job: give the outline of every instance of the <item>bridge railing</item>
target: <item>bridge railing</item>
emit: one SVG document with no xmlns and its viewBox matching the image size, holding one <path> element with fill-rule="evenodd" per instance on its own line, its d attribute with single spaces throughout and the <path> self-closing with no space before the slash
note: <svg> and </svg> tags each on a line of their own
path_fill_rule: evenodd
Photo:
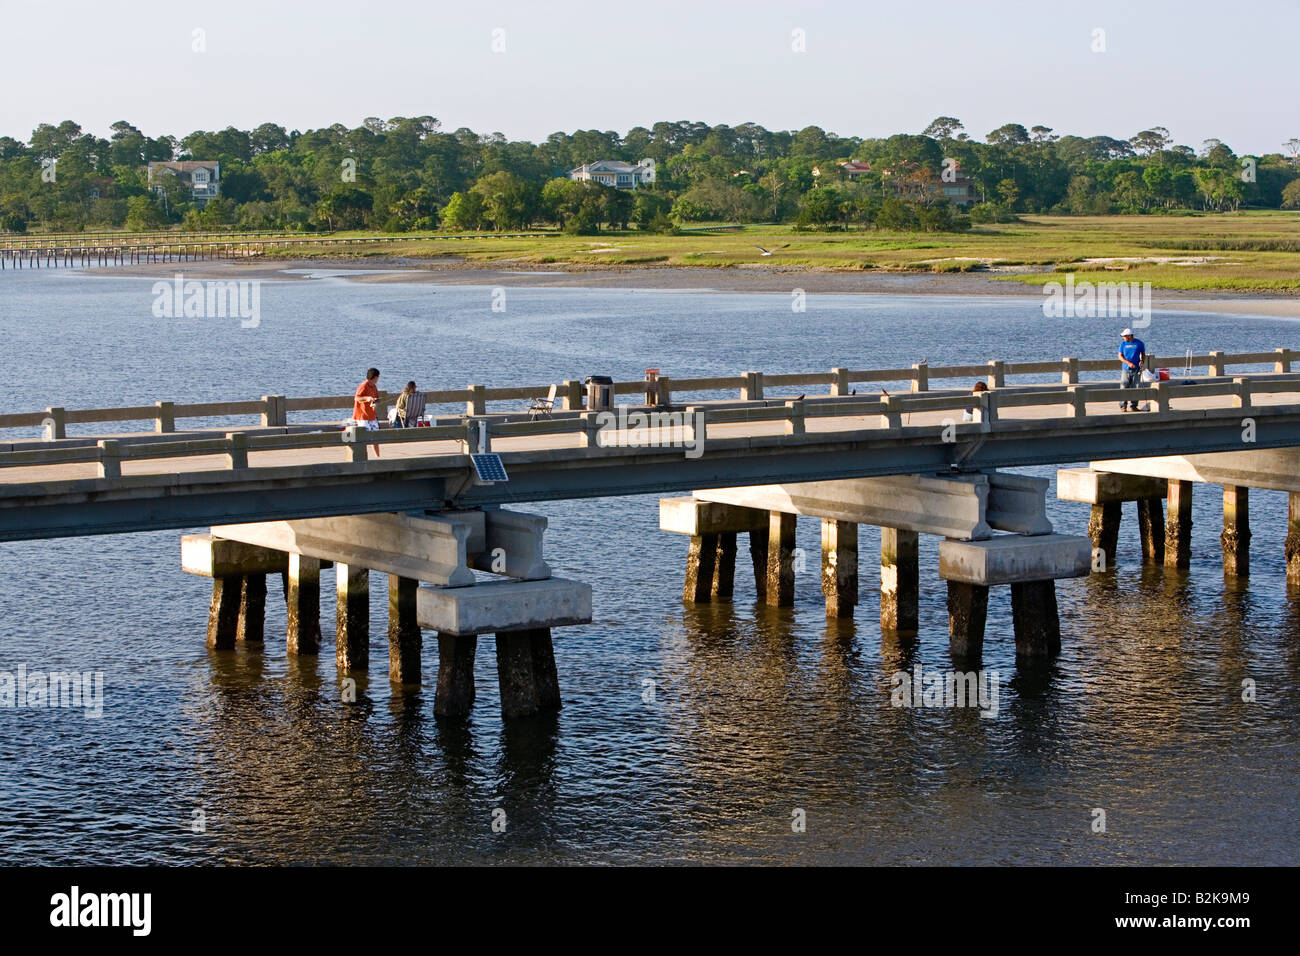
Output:
<svg viewBox="0 0 1300 956">
<path fill-rule="evenodd" d="M 1127 390 L 1110 383 L 1069 383 L 1045 388 L 868 396 L 828 396 L 815 401 L 793 399 L 780 402 L 687 405 L 681 413 L 642 421 L 588 411 L 571 417 L 495 423 L 481 417 L 428 428 L 367 431 L 357 428 L 320 430 L 312 432 L 230 432 L 221 437 L 167 441 L 104 437 L 92 445 L 50 441 L 0 453 L 0 469 L 94 463 L 98 478 L 121 478 L 124 462 L 194 458 L 185 473 L 195 475 L 221 470 L 272 469 L 286 465 L 301 468 L 301 462 L 266 459 L 250 467 L 251 454 L 311 449 L 339 449 L 341 462 L 364 463 L 369 445 L 429 446 L 422 458 L 446 458 L 448 466 L 464 465 L 464 455 L 480 450 L 482 440 L 579 435 L 582 448 L 638 447 L 646 442 L 630 440 L 634 431 L 643 439 L 675 430 L 696 439 L 756 439 L 716 430 L 720 426 L 769 422 L 783 424 L 779 434 L 814 440 L 870 439 L 877 436 L 935 439 L 950 427 L 969 437 L 998 431 L 1108 424 L 1100 419 L 1145 422 L 1240 420 L 1243 408 L 1264 415 L 1295 414 L 1294 405 L 1256 404 L 1257 396 L 1300 393 L 1300 373 L 1267 373 L 1191 384 L 1163 381 Z M 1149 400 L 1155 409 L 1138 419 L 1118 419 L 1113 403 Z M 912 414 L 970 411 L 971 421 L 910 422 Z M 1030 407 L 1064 407 L 1062 415 L 1003 418 L 1002 413 Z M 845 419 L 855 427 L 808 432 L 808 422 L 820 419 Z M 1187 408 L 1182 404 L 1190 400 L 1231 397 L 1227 406 Z M 1089 406 L 1107 405 L 1103 414 L 1090 414 Z"/>
<path fill-rule="evenodd" d="M 824 372 L 773 374 L 751 371 L 736 375 L 678 379 L 659 378 L 659 396 L 681 406 L 683 396 L 737 391 L 739 402 L 784 401 L 782 396 L 765 397 L 767 389 L 805 389 L 828 386 L 830 397 L 850 396 L 856 383 L 906 383 L 912 393 L 932 391 L 934 381 L 972 378 L 984 381 L 992 388 L 1044 388 L 1048 385 L 1009 385 L 1008 378 L 1058 375 L 1062 385 L 1083 384 L 1082 373 L 1115 371 L 1116 360 L 1066 358 L 1059 361 L 1017 362 L 992 361 L 981 365 L 931 366 L 921 362 L 906 368 L 854 370 L 840 367 Z M 151 422 L 155 433 L 175 432 L 177 420 L 258 417 L 262 427 L 290 427 L 289 413 L 351 411 L 353 394 L 298 398 L 266 394 L 257 400 L 195 403 L 156 402 L 151 405 L 93 409 L 46 408 L 43 412 L 0 414 L 0 429 L 44 427 L 48 439 L 67 438 L 66 426 L 105 423 Z M 424 392 L 428 408 L 463 405 L 465 415 L 506 419 L 524 414 L 521 403 L 548 396 L 550 385 L 496 387 L 473 384 L 465 388 Z M 1238 353 L 1209 352 L 1190 356 L 1148 357 L 1148 368 L 1170 367 L 1178 379 L 1187 364 L 1214 377 L 1224 377 L 1230 367 L 1271 366 L 1274 374 L 1289 374 L 1296 352 L 1288 347 L 1269 351 Z M 578 380 L 567 380 L 556 384 L 556 407 L 562 418 L 583 411 L 584 385 Z M 648 385 L 644 380 L 614 383 L 615 395 L 642 394 Z M 381 392 L 377 411 L 382 421 L 398 393 Z M 489 404 L 514 403 L 510 411 L 489 410 Z M 322 423 L 311 420 L 292 424 L 299 429 Z"/>
</svg>

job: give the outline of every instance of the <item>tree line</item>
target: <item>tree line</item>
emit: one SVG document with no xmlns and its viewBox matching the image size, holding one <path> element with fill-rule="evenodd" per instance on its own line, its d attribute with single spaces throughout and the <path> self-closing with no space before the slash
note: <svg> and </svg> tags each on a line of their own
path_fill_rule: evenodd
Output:
<svg viewBox="0 0 1300 956">
<path fill-rule="evenodd" d="M 797 131 L 773 131 L 749 122 L 735 127 L 683 121 L 628 130 L 556 132 L 539 144 L 461 129 L 446 132 L 435 117 L 368 118 L 355 129 L 341 124 L 302 132 L 268 122 L 250 130 L 195 131 L 184 137 L 149 137 L 125 120 L 113 124 L 108 140 L 85 132 L 75 121 L 39 125 L 26 143 L 0 136 L 0 230 L 160 229 L 176 223 L 192 229 L 383 230 L 513 230 L 542 225 L 586 235 L 605 228 L 669 232 L 691 222 L 779 222 L 798 228 L 960 230 L 974 222 L 1007 221 L 1022 213 L 1096 215 L 1114 213 L 1172 214 L 1257 208 L 1300 208 L 1300 139 L 1288 139 L 1277 153 L 1243 157 L 1215 138 L 1196 149 L 1174 144 L 1167 129 L 1157 126 L 1125 139 L 1057 135 L 1049 127 L 1006 124 L 976 140 L 955 117 L 938 117 L 921 133 L 879 138 L 841 137 L 813 125 Z M 201 207 L 172 176 L 150 189 L 146 164 L 171 159 L 217 160 L 221 163 L 220 196 Z M 656 184 L 630 191 L 568 180 L 568 170 L 604 158 L 636 163 L 646 157 L 656 162 Z M 957 178 L 968 182 L 977 202 L 959 210 L 934 185 Z M 851 159 L 870 167 L 849 173 L 840 164 Z"/>
</svg>

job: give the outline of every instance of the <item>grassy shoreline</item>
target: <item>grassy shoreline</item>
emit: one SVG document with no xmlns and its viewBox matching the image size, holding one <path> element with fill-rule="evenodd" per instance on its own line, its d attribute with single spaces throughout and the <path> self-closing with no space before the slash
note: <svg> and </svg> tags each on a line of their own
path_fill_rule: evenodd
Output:
<svg viewBox="0 0 1300 956">
<path fill-rule="evenodd" d="M 459 263 L 461 268 L 519 266 L 584 270 L 631 269 L 760 269 L 774 273 L 914 273 L 975 274 L 1006 283 L 1038 286 L 1072 272 L 1081 279 L 1150 282 L 1159 290 L 1300 295 L 1300 213 L 1265 211 L 1197 216 L 1024 217 L 1021 223 L 986 225 L 959 234 L 895 234 L 871 232 L 800 233 L 783 226 L 745 226 L 733 231 L 666 236 L 624 231 L 584 237 L 554 234 L 515 238 L 432 238 L 403 244 L 398 254 L 402 260 Z M 268 256 L 288 260 L 361 260 L 394 257 L 394 246 L 376 242 L 374 234 L 356 233 L 356 245 L 268 249 Z"/>
</svg>

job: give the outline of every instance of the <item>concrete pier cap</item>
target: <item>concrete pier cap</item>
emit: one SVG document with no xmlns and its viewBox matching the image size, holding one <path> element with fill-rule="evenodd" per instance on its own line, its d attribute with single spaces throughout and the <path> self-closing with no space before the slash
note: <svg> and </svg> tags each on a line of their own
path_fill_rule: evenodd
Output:
<svg viewBox="0 0 1300 956">
<path fill-rule="evenodd" d="M 554 577 L 536 581 L 491 581 L 464 588 L 445 588 L 422 586 L 417 590 L 417 619 L 422 628 L 436 630 L 439 634 L 461 636 L 556 627 L 592 623 L 592 590 L 590 584 Z"/>
<path fill-rule="evenodd" d="M 1113 472 L 1083 468 L 1058 469 L 1057 476 L 1057 496 L 1059 500 L 1098 504 L 1165 497 L 1167 489 L 1167 480 L 1161 477 Z"/>
<path fill-rule="evenodd" d="M 964 583 L 988 586 L 1088 576 L 1092 567 L 1092 542 L 1087 536 L 1051 535 L 1001 535 L 978 541 L 944 540 L 939 545 L 939 574 L 942 579 Z"/>
</svg>

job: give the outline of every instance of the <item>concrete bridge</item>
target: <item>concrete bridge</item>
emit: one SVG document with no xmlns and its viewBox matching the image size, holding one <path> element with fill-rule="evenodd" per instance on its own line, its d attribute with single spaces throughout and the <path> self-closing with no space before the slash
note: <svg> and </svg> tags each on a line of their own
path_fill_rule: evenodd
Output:
<svg viewBox="0 0 1300 956">
<path fill-rule="evenodd" d="M 1170 499 L 1169 541 L 1182 556 L 1191 481 L 1225 484 L 1225 549 L 1239 573 L 1248 536 L 1246 487 L 1277 487 L 1300 494 L 1292 462 L 1300 443 L 1300 373 L 1291 372 L 1291 349 L 1269 352 L 1191 356 L 1196 373 L 1121 393 L 1111 360 L 1012 363 L 731 376 L 614 384 L 613 395 L 635 395 L 635 405 L 585 405 L 581 383 L 431 391 L 432 427 L 362 432 L 320 419 L 322 412 L 351 408 L 351 395 L 183 405 L 168 401 L 120 409 L 48 409 L 0 416 L 0 429 L 43 429 L 43 435 L 0 442 L 0 541 L 206 526 L 213 532 L 184 540 L 184 569 L 214 579 L 208 641 L 214 649 L 261 641 L 267 574 L 281 574 L 289 613 L 288 650 L 307 655 L 319 651 L 319 571 L 333 562 L 338 591 L 337 662 L 341 673 L 368 669 L 368 571 L 389 575 L 390 677 L 403 684 L 418 681 L 421 629 L 437 630 L 440 649 L 437 712 L 463 715 L 473 702 L 472 661 L 478 634 L 496 634 L 503 710 L 513 716 L 559 707 L 550 628 L 590 621 L 590 588 L 553 578 L 541 554 L 546 518 L 504 508 L 520 502 L 651 493 L 674 496 L 661 501 L 661 528 L 689 536 L 685 600 L 694 603 L 731 600 L 738 535 L 747 533 L 759 592 L 770 605 L 793 603 L 793 528 L 799 514 L 822 519 L 823 581 L 828 615 L 852 615 L 858 588 L 857 525 L 881 526 L 882 629 L 908 636 L 917 628 L 918 534 L 941 535 L 939 576 L 948 582 L 951 648 L 960 660 L 979 658 L 989 586 L 1011 587 L 1017 653 L 1026 658 L 1051 656 L 1060 646 L 1054 580 L 1084 575 L 1113 558 L 1119 501 L 1138 500 L 1148 543 L 1165 530 L 1161 497 Z M 1091 538 L 1057 533 L 1045 515 L 1046 480 L 1003 474 L 1004 467 L 1082 462 L 1094 467 L 1061 475 L 1060 494 L 1094 504 Z M 499 453 L 508 480 L 482 480 L 471 455 Z M 105 434 L 88 426 L 145 422 L 153 429 Z M 1149 402 L 1149 412 L 1120 413 L 1120 398 Z M 524 405 L 551 396 L 555 410 L 539 416 Z M 987 382 L 988 392 L 971 393 L 973 379 Z"/>
</svg>

